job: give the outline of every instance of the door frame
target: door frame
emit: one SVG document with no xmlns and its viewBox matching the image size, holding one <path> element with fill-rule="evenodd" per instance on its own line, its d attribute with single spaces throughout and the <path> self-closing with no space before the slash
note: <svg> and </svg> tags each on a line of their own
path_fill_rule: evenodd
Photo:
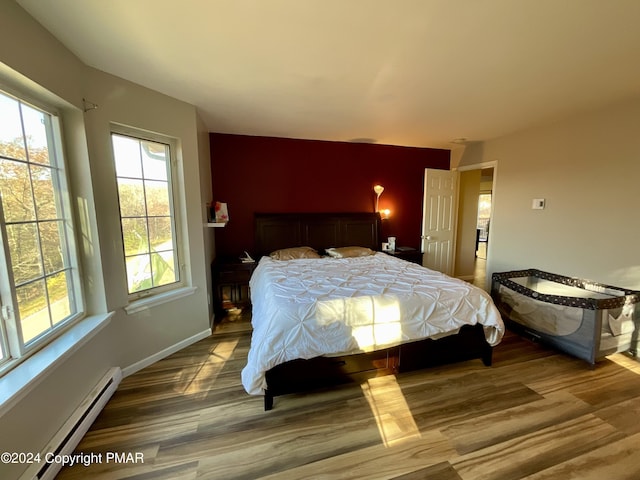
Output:
<svg viewBox="0 0 640 480">
<path fill-rule="evenodd" d="M 468 165 L 459 166 L 454 169 L 459 172 L 484 169 L 489 168 L 493 168 L 492 185 L 491 211 L 490 218 L 490 225 L 493 225 L 493 220 L 495 208 L 496 190 L 497 182 L 498 160 L 494 161 L 491 161 Z M 487 240 L 486 266 L 488 266 L 491 253 L 492 238 L 494 229 L 490 227 Z M 487 274 L 485 287 L 489 286 L 490 278 Z M 457 244 L 458 231 L 456 229 L 455 236 L 455 240 Z M 461 193 L 458 187 L 458 199 Z M 458 210 L 460 205 L 459 200 L 458 202 Z M 459 214 L 459 209 L 456 213 Z"/>
</svg>

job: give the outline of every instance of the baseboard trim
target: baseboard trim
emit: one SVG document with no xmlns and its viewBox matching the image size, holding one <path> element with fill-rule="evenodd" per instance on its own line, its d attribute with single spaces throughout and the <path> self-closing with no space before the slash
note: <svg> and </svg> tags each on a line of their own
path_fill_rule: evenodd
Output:
<svg viewBox="0 0 640 480">
<path fill-rule="evenodd" d="M 62 467 L 61 461 L 57 461 L 73 454 L 74 450 L 91 426 L 117 388 L 122 378 L 121 369 L 116 367 L 108 370 L 102 378 L 79 405 L 41 452 L 38 456 L 39 460 L 31 464 L 27 470 L 21 475 L 21 480 L 53 480 Z"/>
<path fill-rule="evenodd" d="M 127 377 L 152 364 L 186 347 L 211 335 L 212 330 L 209 328 L 177 343 L 158 352 L 137 362 L 122 369 L 122 373 L 123 377 Z"/>
</svg>

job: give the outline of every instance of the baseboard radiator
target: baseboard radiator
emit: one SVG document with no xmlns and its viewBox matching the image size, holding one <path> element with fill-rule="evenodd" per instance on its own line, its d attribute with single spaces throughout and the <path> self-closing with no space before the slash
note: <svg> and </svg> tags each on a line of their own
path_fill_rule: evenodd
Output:
<svg viewBox="0 0 640 480">
<path fill-rule="evenodd" d="M 105 374 L 45 448 L 41 452 L 42 461 L 38 464 L 34 464 L 21 476 L 21 480 L 53 480 L 62 467 L 57 463 L 46 463 L 44 459 L 48 455 L 67 455 L 71 454 L 104 407 L 117 388 L 122 378 L 122 373 L 119 366 L 111 369 Z"/>
</svg>

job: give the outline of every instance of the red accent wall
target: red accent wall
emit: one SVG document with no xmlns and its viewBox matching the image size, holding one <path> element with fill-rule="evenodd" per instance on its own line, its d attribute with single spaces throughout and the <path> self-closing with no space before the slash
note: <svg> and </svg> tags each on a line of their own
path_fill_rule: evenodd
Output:
<svg viewBox="0 0 640 480">
<path fill-rule="evenodd" d="M 391 218 L 383 220 L 382 237 L 397 236 L 397 245 L 420 248 L 424 173 L 424 168 L 449 169 L 450 150 L 370 144 L 277 138 L 210 133 L 213 201 L 227 202 L 230 220 L 226 227 L 214 229 L 217 255 L 239 255 L 244 250 L 252 251 L 254 237 L 253 212 L 358 212 L 375 210 L 374 184 L 382 184 L 385 189 L 380 198 L 379 209 L 391 209 Z"/>
</svg>

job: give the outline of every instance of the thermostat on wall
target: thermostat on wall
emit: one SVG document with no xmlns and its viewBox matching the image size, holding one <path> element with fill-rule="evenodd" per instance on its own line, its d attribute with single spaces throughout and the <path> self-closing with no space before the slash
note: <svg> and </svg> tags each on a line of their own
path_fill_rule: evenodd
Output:
<svg viewBox="0 0 640 480">
<path fill-rule="evenodd" d="M 532 205 L 532 209 L 544 209 L 545 207 L 545 199 L 533 199 Z"/>
</svg>

